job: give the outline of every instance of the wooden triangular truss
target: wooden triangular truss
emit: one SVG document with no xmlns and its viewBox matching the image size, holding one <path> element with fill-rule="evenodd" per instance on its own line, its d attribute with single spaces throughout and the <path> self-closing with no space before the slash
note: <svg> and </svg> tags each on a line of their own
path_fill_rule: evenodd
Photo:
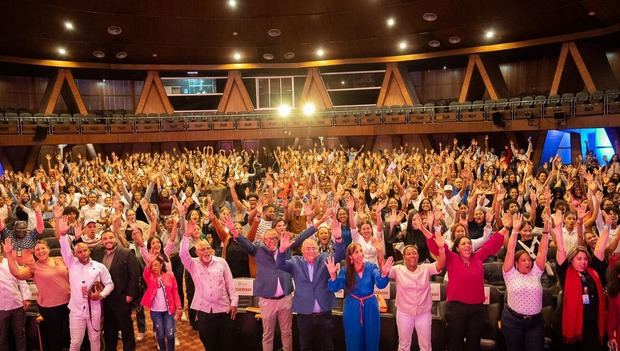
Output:
<svg viewBox="0 0 620 351">
<path fill-rule="evenodd" d="M 218 113 L 241 112 L 253 112 L 254 108 L 251 99 L 243 82 L 239 71 L 229 71 L 225 89 L 217 109 Z"/>
<path fill-rule="evenodd" d="M 70 113 L 79 113 L 85 115 L 88 113 L 85 105 L 72 74 L 71 70 L 64 68 L 60 68 L 50 80 L 46 88 L 39 111 L 47 115 L 54 113 L 59 98 L 61 95 Z"/>
</svg>

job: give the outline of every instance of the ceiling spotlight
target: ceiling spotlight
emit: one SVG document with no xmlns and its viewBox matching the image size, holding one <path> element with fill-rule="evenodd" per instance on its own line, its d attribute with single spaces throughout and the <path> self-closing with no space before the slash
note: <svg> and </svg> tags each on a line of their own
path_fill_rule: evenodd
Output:
<svg viewBox="0 0 620 351">
<path fill-rule="evenodd" d="M 303 107 L 303 114 L 306 116 L 310 116 L 314 114 L 316 110 L 316 108 L 314 104 L 310 103 L 306 103 Z"/>
<path fill-rule="evenodd" d="M 233 55 L 233 58 L 238 61 L 239 60 L 241 59 L 241 54 L 239 52 L 235 52 Z"/>
<path fill-rule="evenodd" d="M 445 64 L 443 67 L 443 70 L 446 70 L 447 68 L 447 67 Z"/>
<path fill-rule="evenodd" d="M 117 52 L 115 56 L 116 56 L 117 59 L 123 59 L 127 57 L 128 55 L 129 54 L 125 51 L 119 51 L 121 52 Z"/>
<path fill-rule="evenodd" d="M 272 28 L 267 31 L 267 34 L 271 37 L 277 37 L 281 35 L 281 30 L 277 28 Z"/>
<path fill-rule="evenodd" d="M 112 25 L 107 28 L 107 33 L 111 35 L 119 35 L 122 33 L 122 29 L 120 26 L 114 25 Z"/>
<path fill-rule="evenodd" d="M 493 30 L 489 30 L 485 32 L 485 37 L 488 39 L 490 39 L 494 37 L 495 36 L 495 32 Z"/>
<path fill-rule="evenodd" d="M 58 54 L 62 55 L 66 55 L 67 53 L 66 49 L 62 47 L 60 47 L 57 49 L 58 53 Z"/>
<path fill-rule="evenodd" d="M 595 16 L 596 14 L 596 12 L 594 11 L 589 11 L 588 14 L 590 16 Z"/>
<path fill-rule="evenodd" d="M 196 75 L 199 73 L 196 71 L 188 71 L 187 74 L 190 75 Z"/>
<path fill-rule="evenodd" d="M 74 27 L 73 23 L 69 21 L 65 21 L 64 23 L 65 29 L 69 30 L 73 30 L 74 28 Z"/>
<path fill-rule="evenodd" d="M 341 85 L 345 85 L 346 83 L 343 79 L 340 83 Z"/>
<path fill-rule="evenodd" d="M 402 50 L 406 49 L 408 45 L 407 42 L 403 41 L 402 40 L 399 44 L 399 48 Z"/>
<path fill-rule="evenodd" d="M 442 44 L 437 40 L 432 40 L 428 42 L 428 45 L 434 48 L 438 47 Z"/>
<path fill-rule="evenodd" d="M 232 33 L 233 36 L 237 36 L 238 34 L 239 33 L 235 31 L 233 32 Z"/>
<path fill-rule="evenodd" d="M 228 0 L 228 3 L 229 7 L 234 8 L 238 7 L 237 6 L 237 1 L 235 0 Z"/>
<path fill-rule="evenodd" d="M 395 24 L 395 19 L 392 17 L 391 17 L 387 19 L 386 23 L 388 27 L 393 27 Z"/>
<path fill-rule="evenodd" d="M 264 55 L 263 53 L 263 58 L 266 60 L 272 60 L 274 59 L 274 55 L 269 53 L 265 53 Z"/>
<path fill-rule="evenodd" d="M 436 20 L 437 20 L 438 17 L 437 14 L 430 12 L 426 13 L 425 12 L 422 16 L 425 21 L 432 22 Z"/>
<path fill-rule="evenodd" d="M 458 36 L 453 36 L 449 37 L 448 41 L 452 44 L 457 44 L 461 42 L 461 38 Z"/>
<path fill-rule="evenodd" d="M 154 58 L 158 57 L 158 54 L 157 53 L 153 53 L 152 56 Z"/>
<path fill-rule="evenodd" d="M 94 57 L 99 58 L 103 58 L 105 57 L 105 53 L 103 51 L 99 50 L 94 50 L 96 51 L 92 51 L 94 52 L 92 53 Z"/>
<path fill-rule="evenodd" d="M 279 105 L 278 112 L 281 117 L 287 117 L 290 115 L 291 111 L 291 107 L 285 104 Z"/>
<path fill-rule="evenodd" d="M 316 55 L 320 57 L 323 57 L 325 53 L 326 52 L 322 49 L 318 49 L 316 52 Z"/>
<path fill-rule="evenodd" d="M 293 52 L 288 52 L 284 53 L 283 57 L 288 60 L 293 59 L 295 57 L 295 53 Z"/>
</svg>

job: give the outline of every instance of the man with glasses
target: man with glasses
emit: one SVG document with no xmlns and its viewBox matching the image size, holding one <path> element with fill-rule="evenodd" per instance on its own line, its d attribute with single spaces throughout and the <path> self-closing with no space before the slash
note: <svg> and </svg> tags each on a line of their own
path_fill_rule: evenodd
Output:
<svg viewBox="0 0 620 351">
<path fill-rule="evenodd" d="M 289 236 L 285 233 L 282 237 L 277 258 L 277 268 L 291 274 L 295 282 L 295 293 L 293 299 L 293 311 L 297 313 L 297 325 L 299 332 L 300 351 L 314 350 L 329 351 L 334 349 L 332 337 L 332 315 L 331 311 L 335 302 L 335 294 L 328 289 L 327 281 L 330 277 L 325 263 L 329 255 L 325 253 L 319 254 L 317 242 L 311 238 L 304 240 L 301 250 L 303 256 L 294 256 L 290 259 L 286 259 L 287 252 L 291 244 Z M 334 262 L 338 262 L 344 259 L 345 252 L 344 244 L 339 230 L 332 230 L 335 246 Z"/>
<path fill-rule="evenodd" d="M 237 232 L 231 232 L 234 238 L 238 240 L 240 247 L 255 259 L 257 271 L 254 283 L 254 290 L 255 296 L 259 296 L 259 304 L 263 326 L 263 335 L 262 339 L 263 351 L 272 351 L 276 321 L 279 323 L 283 347 L 284 351 L 292 351 L 292 299 L 291 294 L 293 290 L 291 275 L 287 272 L 277 269 L 276 264 L 276 258 L 278 254 L 278 246 L 280 235 L 275 229 L 270 229 L 265 232 L 262 243 L 254 244 Z M 323 219 L 300 234 L 296 238 L 290 245 L 291 250 L 299 247 L 303 241 L 315 233 L 317 227 L 327 218 L 327 214 Z"/>
</svg>

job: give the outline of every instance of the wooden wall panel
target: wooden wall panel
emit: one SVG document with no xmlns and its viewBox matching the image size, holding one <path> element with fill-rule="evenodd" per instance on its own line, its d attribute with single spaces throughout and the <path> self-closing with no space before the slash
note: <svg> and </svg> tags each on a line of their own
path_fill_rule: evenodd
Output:
<svg viewBox="0 0 620 351">
<path fill-rule="evenodd" d="M 89 111 L 116 110 L 123 110 L 133 112 L 139 99 L 144 82 L 142 81 L 120 80 L 107 80 L 104 82 L 100 80 L 86 79 L 77 79 L 76 82 L 84 100 L 85 105 Z"/>
<path fill-rule="evenodd" d="M 611 69 L 616 80 L 616 82 L 620 82 L 620 48 L 617 48 L 617 49 L 609 51 L 606 54 L 608 60 L 611 67 Z"/>
<path fill-rule="evenodd" d="M 449 100 L 453 100 L 459 97 L 460 88 L 464 78 L 465 70 L 464 66 L 459 68 L 449 68 L 445 70 L 431 70 L 410 72 L 409 74 L 414 86 L 414 88 L 420 99 L 421 103 L 431 102 L 443 99 Z"/>
<path fill-rule="evenodd" d="M 553 79 L 556 58 L 543 58 L 538 60 L 532 60 L 513 62 L 500 64 L 500 69 L 508 87 L 510 97 L 528 95 L 532 96 L 539 95 L 547 95 Z"/>
<path fill-rule="evenodd" d="M 0 109 L 12 108 L 17 110 L 22 109 L 33 112 L 37 110 L 46 88 L 48 82 L 46 78 L 18 76 L 0 76 Z"/>
</svg>

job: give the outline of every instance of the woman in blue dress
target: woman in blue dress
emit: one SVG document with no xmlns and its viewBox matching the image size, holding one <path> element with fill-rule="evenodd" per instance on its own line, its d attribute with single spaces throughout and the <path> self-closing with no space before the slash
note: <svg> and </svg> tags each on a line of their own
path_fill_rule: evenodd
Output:
<svg viewBox="0 0 620 351">
<path fill-rule="evenodd" d="M 336 275 L 340 267 L 340 263 L 335 263 L 333 257 L 328 258 L 326 263 L 330 276 L 328 283 L 329 290 L 335 292 L 345 288 L 345 295 L 343 311 L 343 319 L 345 330 L 346 350 L 351 351 L 379 351 L 380 317 L 377 300 L 374 294 L 374 287 L 385 288 L 389 282 L 388 275 L 393 263 L 393 258 L 389 257 L 383 265 L 381 270 L 373 263 L 364 262 L 364 254 L 361 246 L 355 242 L 347 246 L 345 267 Z"/>
</svg>

